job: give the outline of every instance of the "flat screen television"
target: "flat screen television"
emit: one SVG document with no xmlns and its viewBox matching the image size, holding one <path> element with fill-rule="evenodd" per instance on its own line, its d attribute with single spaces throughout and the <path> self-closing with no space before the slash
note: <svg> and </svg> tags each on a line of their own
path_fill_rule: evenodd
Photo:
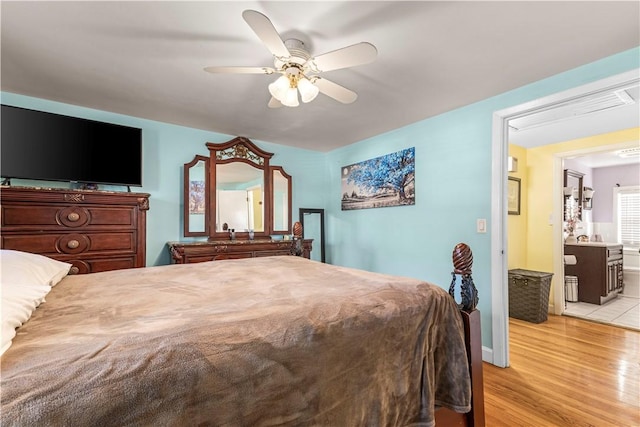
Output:
<svg viewBox="0 0 640 427">
<path fill-rule="evenodd" d="M 75 182 L 87 184 L 103 184 L 133 186 L 142 186 L 142 129 L 11 106 L 2 105 L 0 113 L 0 175 L 4 178 Z"/>
</svg>

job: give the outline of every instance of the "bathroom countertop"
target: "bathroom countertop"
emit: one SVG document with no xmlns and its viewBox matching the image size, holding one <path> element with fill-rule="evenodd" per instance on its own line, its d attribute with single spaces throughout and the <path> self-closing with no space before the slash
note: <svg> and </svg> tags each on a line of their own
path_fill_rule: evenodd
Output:
<svg viewBox="0 0 640 427">
<path fill-rule="evenodd" d="M 599 247 L 618 246 L 622 246 L 622 244 L 620 243 L 606 242 L 579 242 L 577 243 L 565 243 L 565 245 L 580 246 L 592 246 Z"/>
</svg>

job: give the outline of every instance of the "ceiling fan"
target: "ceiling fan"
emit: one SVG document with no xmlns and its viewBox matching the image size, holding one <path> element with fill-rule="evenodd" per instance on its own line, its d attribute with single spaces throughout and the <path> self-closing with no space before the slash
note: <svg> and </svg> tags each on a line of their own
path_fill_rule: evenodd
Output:
<svg viewBox="0 0 640 427">
<path fill-rule="evenodd" d="M 272 108 L 277 108 L 283 105 L 290 107 L 298 106 L 298 92 L 301 100 L 305 103 L 312 101 L 320 92 L 342 103 L 347 104 L 354 102 L 357 97 L 356 93 L 319 75 L 324 72 L 351 67 L 368 63 L 374 61 L 377 55 L 377 50 L 374 45 L 366 42 L 359 43 L 313 57 L 306 49 L 303 42 L 297 39 L 288 39 L 283 41 L 270 20 L 262 13 L 252 10 L 245 10 L 242 15 L 246 22 L 274 56 L 274 67 L 207 67 L 203 70 L 212 73 L 274 74 L 282 74 L 279 78 L 267 86 L 272 97 L 267 105 Z"/>
</svg>

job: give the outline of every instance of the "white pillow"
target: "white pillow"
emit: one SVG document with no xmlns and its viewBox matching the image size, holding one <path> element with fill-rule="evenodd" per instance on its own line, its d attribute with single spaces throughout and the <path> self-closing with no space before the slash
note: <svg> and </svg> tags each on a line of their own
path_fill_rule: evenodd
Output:
<svg viewBox="0 0 640 427">
<path fill-rule="evenodd" d="M 39 284 L 43 285 L 54 286 L 68 274 L 71 264 L 52 259 L 42 255 L 12 250 L 0 250 L 0 281 L 3 283 L 7 282 L 18 285 L 22 284 L 24 285 Z"/>
<path fill-rule="evenodd" d="M 0 295 L 1 299 L 0 310 L 1 327 L 0 332 L 0 356 L 10 345 L 12 340 L 16 334 L 16 329 L 29 319 L 37 306 L 43 302 L 51 287 L 56 285 L 68 274 L 71 264 L 58 261 L 41 255 L 11 250 L 0 250 Z"/>
<path fill-rule="evenodd" d="M 48 285 L 32 285 L 26 286 L 3 281 L 0 290 L 1 294 L 0 317 L 1 322 L 0 339 L 0 356 L 11 344 L 12 340 L 16 334 L 16 329 L 24 324 L 31 316 L 38 305 L 44 301 L 45 297 L 52 288 Z"/>
</svg>

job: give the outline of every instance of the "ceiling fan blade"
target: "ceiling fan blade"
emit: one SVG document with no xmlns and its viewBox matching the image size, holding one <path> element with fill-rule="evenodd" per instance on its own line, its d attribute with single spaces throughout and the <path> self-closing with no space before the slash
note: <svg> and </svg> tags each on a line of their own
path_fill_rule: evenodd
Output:
<svg viewBox="0 0 640 427">
<path fill-rule="evenodd" d="M 205 67 L 204 70 L 211 73 L 228 73 L 251 74 L 272 74 L 276 71 L 272 68 L 268 67 Z"/>
<path fill-rule="evenodd" d="M 342 86 L 321 77 L 316 77 L 314 83 L 318 88 L 320 92 L 342 103 L 347 104 L 353 103 L 357 98 L 357 94 L 354 92 Z"/>
<path fill-rule="evenodd" d="M 279 108 L 283 106 L 283 104 L 275 98 L 273 97 L 272 96 L 268 103 L 268 107 L 271 108 Z"/>
<path fill-rule="evenodd" d="M 242 15 L 244 19 L 272 54 L 277 57 L 287 57 L 291 56 L 289 51 L 286 47 L 280 36 L 271 22 L 267 17 L 259 12 L 252 10 L 245 10 Z"/>
<path fill-rule="evenodd" d="M 367 42 L 362 42 L 350 46 L 326 53 L 313 58 L 309 61 L 316 72 L 323 72 L 360 65 L 372 62 L 377 58 L 377 50 L 375 46 Z"/>
</svg>

